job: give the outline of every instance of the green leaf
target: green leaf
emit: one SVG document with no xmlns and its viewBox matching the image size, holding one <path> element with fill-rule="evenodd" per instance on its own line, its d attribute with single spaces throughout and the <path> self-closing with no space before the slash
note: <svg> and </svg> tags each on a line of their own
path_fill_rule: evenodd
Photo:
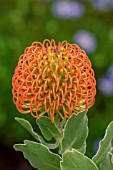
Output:
<svg viewBox="0 0 113 170">
<path fill-rule="evenodd" d="M 36 120 L 37 124 L 38 124 L 41 131 L 44 136 L 47 140 L 51 140 L 53 136 L 58 142 L 59 138 L 60 140 L 62 136 L 61 135 L 61 134 L 55 124 L 56 123 L 52 123 L 50 119 L 50 118 L 44 116 L 42 117 L 41 118 Z"/>
<path fill-rule="evenodd" d="M 113 165 L 112 158 L 113 160 L 113 155 L 109 152 L 106 157 L 106 160 L 101 164 L 100 169 L 101 170 L 113 170 Z"/>
<path fill-rule="evenodd" d="M 82 146 L 81 148 L 77 149 L 78 151 L 85 154 L 86 152 L 86 145 L 87 147 L 86 141 L 85 141 Z M 76 148 L 76 146 L 74 147 L 73 145 L 73 148 Z"/>
<path fill-rule="evenodd" d="M 86 143 L 85 143 L 88 133 L 88 123 L 87 114 L 86 116 L 87 111 L 83 111 L 85 112 L 80 112 L 80 113 L 76 115 L 77 114 L 73 114 L 69 120 L 67 122 L 64 128 L 64 132 L 63 137 L 61 144 L 61 153 L 66 152 L 64 151 L 71 150 L 73 148 L 78 149 L 76 150 L 81 150 L 84 154 L 86 146 Z M 83 148 L 84 146 L 85 148 Z"/>
<path fill-rule="evenodd" d="M 39 133 L 35 132 L 34 131 L 30 123 L 28 123 L 30 122 L 22 118 L 17 118 L 16 116 L 15 120 L 17 120 L 30 134 L 38 141 L 45 145 L 51 149 L 54 149 L 58 147 L 58 142 L 54 143 L 56 144 L 51 144 L 44 141 L 43 137 L 37 134 Z"/>
<path fill-rule="evenodd" d="M 31 141 L 26 141 L 28 140 L 24 141 L 24 144 L 18 144 L 14 145 L 14 149 L 17 151 L 19 151 L 23 152 L 25 158 L 28 159 L 28 160 L 33 167 L 39 170 L 60 170 L 60 163 L 61 157 L 56 154 L 52 153 L 47 147 L 42 144 Z"/>
<path fill-rule="evenodd" d="M 63 155 L 63 160 L 61 162 L 61 170 L 98 170 L 98 169 L 92 160 L 87 157 L 80 152 L 74 149 L 71 150 L 73 151 L 68 151 L 64 154 Z"/>
<path fill-rule="evenodd" d="M 113 138 L 113 120 L 108 126 L 106 130 L 105 136 L 104 137 L 102 141 L 100 141 L 99 146 L 99 148 L 96 154 L 92 159 L 99 168 L 105 160 L 106 160 L 108 152 L 109 152 L 112 146 L 111 147 L 111 143 Z"/>
<path fill-rule="evenodd" d="M 36 131 L 35 133 L 33 129 L 32 126 L 29 121 L 28 121 L 23 118 L 21 118 L 15 117 L 15 120 L 19 122 L 32 136 L 38 141 L 40 141 L 40 138 L 38 134 L 37 133 Z"/>
</svg>

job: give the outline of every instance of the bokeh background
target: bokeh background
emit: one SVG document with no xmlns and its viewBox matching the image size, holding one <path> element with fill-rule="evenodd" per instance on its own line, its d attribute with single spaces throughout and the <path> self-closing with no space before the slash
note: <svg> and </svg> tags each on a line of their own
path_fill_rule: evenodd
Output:
<svg viewBox="0 0 113 170">
<path fill-rule="evenodd" d="M 0 3 L 0 169 L 5 170 L 34 170 L 23 158 L 23 155 L 14 151 L 12 147 L 14 143 L 19 143 L 26 139 L 32 139 L 30 135 L 14 120 L 14 117 L 23 117 L 29 120 L 34 125 L 34 129 L 37 129 L 34 119 L 29 115 L 24 116 L 17 111 L 12 101 L 12 95 L 11 90 L 12 86 L 11 81 L 13 73 L 19 57 L 24 51 L 25 47 L 30 46 L 33 41 L 42 41 L 47 38 L 50 39 L 54 38 L 56 42 L 66 40 L 70 43 L 76 43 L 87 52 L 90 60 L 91 60 L 97 82 L 97 92 L 95 105 L 88 111 L 89 125 L 89 136 L 87 140 L 88 145 L 86 154 L 90 157 L 96 152 L 99 140 L 103 137 L 106 127 L 113 119 L 113 0 L 50 0 L 1 0 Z"/>
</svg>

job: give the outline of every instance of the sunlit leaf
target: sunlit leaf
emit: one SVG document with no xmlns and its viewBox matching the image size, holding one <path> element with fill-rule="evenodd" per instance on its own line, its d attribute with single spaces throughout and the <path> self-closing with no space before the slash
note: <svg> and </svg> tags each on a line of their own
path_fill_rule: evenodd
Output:
<svg viewBox="0 0 113 170">
<path fill-rule="evenodd" d="M 73 114 L 69 120 L 67 122 L 64 128 L 64 132 L 63 137 L 61 144 L 61 153 L 63 153 L 68 150 L 72 150 L 70 149 L 74 148 L 78 150 L 80 150 L 84 153 L 85 152 L 86 144 L 86 139 L 88 135 L 88 123 L 87 114 L 86 116 L 87 111 L 83 111 L 85 112 L 80 112 L 80 113 L 76 115 L 77 114 Z"/>
<path fill-rule="evenodd" d="M 60 163 L 61 157 L 56 154 L 52 153 L 47 147 L 42 144 L 31 141 L 26 141 L 28 140 L 24 141 L 24 144 L 18 144 L 14 145 L 14 149 L 17 151 L 19 151 L 23 152 L 25 158 L 28 159 L 28 160 L 33 167 L 39 170 L 60 170 Z"/>
<path fill-rule="evenodd" d="M 80 152 L 74 149 L 71 150 L 73 151 L 68 151 L 64 154 L 63 155 L 63 160 L 61 162 L 61 170 L 98 170 L 97 166 L 95 165 L 93 161 L 84 155 Z"/>
</svg>

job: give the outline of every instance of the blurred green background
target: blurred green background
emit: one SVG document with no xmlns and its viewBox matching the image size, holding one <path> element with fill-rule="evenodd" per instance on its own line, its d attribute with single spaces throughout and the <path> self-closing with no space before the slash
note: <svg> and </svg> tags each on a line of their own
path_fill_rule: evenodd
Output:
<svg viewBox="0 0 113 170">
<path fill-rule="evenodd" d="M 52 9 L 54 1 L 30 0 L 2 0 L 0 3 L 0 146 L 0 152 L 4 152 L 4 148 L 9 148 L 5 150 L 6 155 L 10 153 L 9 150 L 13 151 L 12 147 L 14 143 L 22 142 L 24 138 L 32 139 L 30 135 L 14 120 L 14 117 L 23 117 L 30 120 L 33 124 L 35 129 L 37 128 L 35 124 L 35 120 L 29 115 L 24 116 L 17 111 L 12 101 L 12 84 L 11 82 L 15 67 L 17 64 L 19 56 L 23 53 L 25 47 L 30 46 L 33 41 L 42 41 L 47 38 L 50 39 L 54 38 L 56 42 L 66 40 L 70 43 L 74 43 L 73 38 L 74 34 L 79 30 L 86 30 L 92 33 L 96 37 L 97 43 L 96 48 L 93 52 L 88 54 L 89 57 L 92 63 L 92 66 L 95 72 L 96 79 L 98 79 L 107 73 L 108 69 L 113 62 L 113 10 L 110 5 L 107 9 L 96 8 L 88 1 L 72 1 L 75 2 L 81 2 L 85 9 L 84 13 L 80 18 L 75 17 L 71 18 L 63 18 L 54 13 L 54 9 Z M 88 146 L 87 151 L 87 155 L 91 157 L 94 152 L 94 143 L 98 138 L 103 136 L 106 128 L 109 122 L 113 120 L 113 95 L 104 95 L 101 91 L 97 90 L 96 101 L 94 106 L 90 109 L 88 113 L 89 123 L 89 136 L 87 140 Z M 3 164 L 3 161 L 6 160 L 5 155 L 3 160 L 0 166 L 6 168 Z M 7 170 L 13 170 L 13 166 Z"/>
</svg>

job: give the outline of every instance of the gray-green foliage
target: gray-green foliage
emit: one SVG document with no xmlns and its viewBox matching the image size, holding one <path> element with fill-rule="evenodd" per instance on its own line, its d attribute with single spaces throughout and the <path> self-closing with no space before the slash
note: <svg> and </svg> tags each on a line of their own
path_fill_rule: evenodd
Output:
<svg viewBox="0 0 113 170">
<path fill-rule="evenodd" d="M 106 158 L 104 162 L 102 164 L 101 162 L 100 170 L 113 170 L 113 157 L 112 153 L 108 152 L 106 155 Z"/>
<path fill-rule="evenodd" d="M 37 141 L 43 144 L 49 148 L 51 149 L 55 149 L 58 145 L 58 143 L 57 142 L 53 144 L 51 143 L 47 143 L 42 136 L 41 136 L 36 132 L 34 131 L 29 121 L 26 120 L 22 118 L 18 118 L 16 117 L 15 119 L 30 133 Z"/>
<path fill-rule="evenodd" d="M 74 149 L 71 150 L 73 151 L 67 151 L 64 155 L 63 153 L 63 157 L 61 163 L 61 170 L 98 170 L 97 166 L 94 164 L 94 162 L 83 154 L 78 151 Z"/>
<path fill-rule="evenodd" d="M 107 163 L 108 165 L 108 162 L 111 163 L 111 167 L 113 167 L 113 164 L 110 159 L 112 158 L 112 152 L 111 154 L 109 153 L 112 148 L 113 132 L 113 120 L 108 126 L 106 130 L 106 132 L 104 137 L 102 141 L 100 141 L 99 145 L 99 149 L 97 153 L 92 159 L 99 168 L 101 168 L 101 165 L 103 168 L 105 164 L 105 167 Z M 110 170 L 112 169 L 107 169 Z"/>
<path fill-rule="evenodd" d="M 35 168 L 39 169 L 40 170 L 60 170 L 60 160 L 61 160 L 60 156 L 51 152 L 47 147 L 42 144 L 30 141 L 24 141 L 24 144 L 18 144 L 14 145 L 15 150 L 20 151 L 22 151 L 24 155 L 25 158 L 29 160 L 30 164 Z"/>
<path fill-rule="evenodd" d="M 76 115 L 77 114 L 73 114 L 72 116 L 67 122 L 65 126 L 64 131 L 63 137 L 61 145 L 61 153 L 65 152 L 67 150 L 71 150 L 69 149 L 74 148 L 78 150 L 81 150 L 81 148 L 85 148 L 86 146 L 85 142 L 88 134 L 88 121 L 86 113 L 86 111 L 85 111 L 83 112 L 82 112 Z M 85 152 L 85 149 L 82 149 L 83 152 Z"/>
<path fill-rule="evenodd" d="M 48 117 L 45 117 L 45 116 L 41 118 L 36 121 L 42 133 L 42 136 L 35 132 L 34 131 L 31 125 L 27 120 L 20 118 L 16 118 L 17 121 L 30 132 L 30 133 L 38 142 L 29 141 L 25 140 L 23 144 L 18 144 L 14 145 L 15 150 L 23 152 L 24 156 L 30 163 L 33 167 L 39 170 L 94 170 L 113 170 L 113 157 L 112 150 L 113 128 L 113 122 L 110 123 L 106 130 L 105 136 L 101 142 L 100 141 L 99 149 L 96 155 L 91 159 L 86 156 L 85 157 L 86 144 L 86 140 L 88 133 L 88 126 L 87 111 L 85 111 L 78 114 L 74 114 L 67 121 L 63 129 L 55 123 L 53 124 Z M 51 142 L 52 138 L 57 141 L 53 143 L 51 143 Z M 49 149 L 56 149 L 55 152 L 51 150 Z M 57 150 L 58 150 L 58 154 L 55 154 Z"/>
<path fill-rule="evenodd" d="M 53 136 L 56 140 L 57 140 L 61 138 L 61 134 L 57 127 L 56 128 L 55 124 L 51 123 L 51 120 L 47 117 L 43 116 L 41 119 L 37 119 L 37 121 L 36 121 L 39 126 L 40 129 L 42 133 L 47 140 L 51 140 Z"/>
</svg>

